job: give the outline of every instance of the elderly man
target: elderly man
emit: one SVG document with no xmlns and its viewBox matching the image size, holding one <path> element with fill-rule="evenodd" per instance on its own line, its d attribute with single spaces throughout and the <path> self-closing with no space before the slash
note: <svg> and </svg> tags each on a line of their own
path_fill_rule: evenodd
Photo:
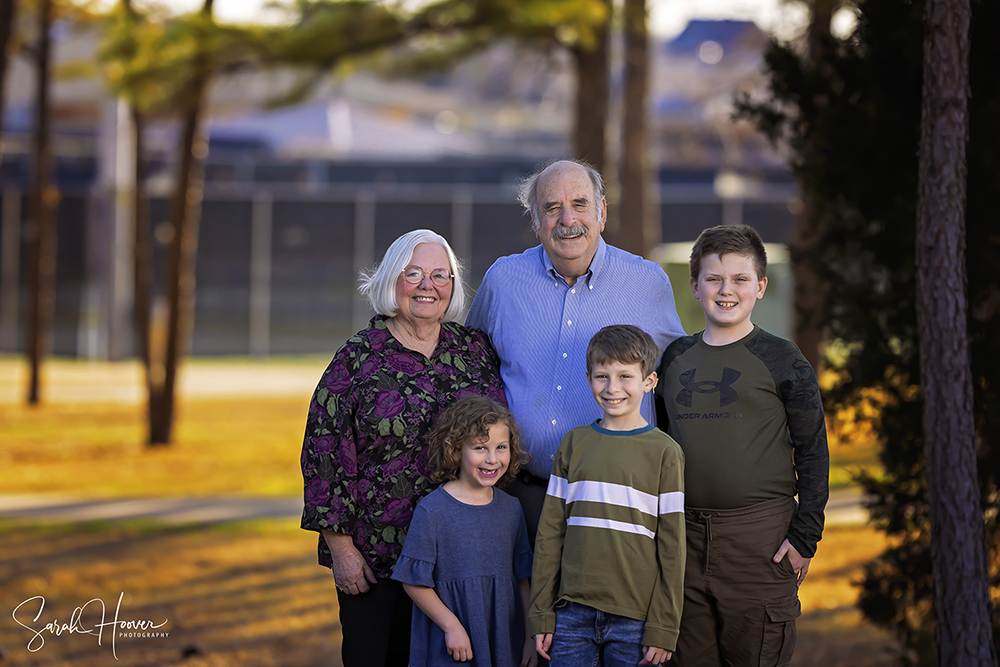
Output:
<svg viewBox="0 0 1000 667">
<path fill-rule="evenodd" d="M 533 542 L 554 456 L 562 438 L 569 430 L 602 417 L 586 379 L 585 353 L 590 339 L 601 327 L 612 324 L 634 324 L 653 336 L 660 353 L 676 338 L 685 335 L 676 312 L 669 279 L 658 265 L 606 244 L 600 236 L 607 222 L 603 180 L 597 171 L 581 162 L 556 161 L 523 181 L 517 197 L 529 213 L 540 246 L 497 260 L 486 274 L 469 313 L 466 325 L 487 331 L 498 353 L 510 408 L 523 428 L 523 443 L 533 459 L 506 490 L 520 499 Z M 651 394 L 645 395 L 641 414 L 651 423 L 655 423 Z"/>
</svg>

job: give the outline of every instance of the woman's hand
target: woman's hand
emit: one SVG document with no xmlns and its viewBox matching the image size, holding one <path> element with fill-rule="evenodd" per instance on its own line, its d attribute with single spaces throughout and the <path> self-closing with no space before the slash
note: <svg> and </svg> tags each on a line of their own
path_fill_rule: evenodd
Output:
<svg viewBox="0 0 1000 667">
<path fill-rule="evenodd" d="M 323 535 L 331 552 L 333 563 L 333 572 L 338 589 L 345 593 L 352 595 L 368 592 L 370 588 L 369 583 L 374 584 L 377 580 L 364 558 L 354 545 L 352 535 L 324 530 Z"/>
</svg>

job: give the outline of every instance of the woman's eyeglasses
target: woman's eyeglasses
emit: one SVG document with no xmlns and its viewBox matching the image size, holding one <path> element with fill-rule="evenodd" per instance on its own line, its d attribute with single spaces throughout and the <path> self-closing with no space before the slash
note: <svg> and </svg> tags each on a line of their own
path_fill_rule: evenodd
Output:
<svg viewBox="0 0 1000 667">
<path fill-rule="evenodd" d="M 410 284 L 417 284 L 421 283 L 425 276 L 429 276 L 433 284 L 439 287 L 444 287 L 449 285 L 454 275 L 446 269 L 440 268 L 426 272 L 420 267 L 411 265 L 404 268 L 401 272 L 405 281 Z"/>
</svg>

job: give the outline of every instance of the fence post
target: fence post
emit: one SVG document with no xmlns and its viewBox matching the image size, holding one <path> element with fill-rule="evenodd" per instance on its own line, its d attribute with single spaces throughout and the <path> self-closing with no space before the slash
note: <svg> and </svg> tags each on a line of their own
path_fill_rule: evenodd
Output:
<svg viewBox="0 0 1000 667">
<path fill-rule="evenodd" d="M 451 242 L 455 253 L 461 260 L 465 260 L 467 266 L 471 269 L 472 249 L 473 193 L 469 186 L 458 185 L 453 189 L 451 207 Z"/>
<path fill-rule="evenodd" d="M 375 262 L 375 247 L 376 195 L 371 188 L 359 188 L 356 193 L 355 204 L 354 231 L 354 278 L 356 279 L 361 270 L 370 269 Z M 353 289 L 352 316 L 352 331 L 358 331 L 366 327 L 370 317 L 371 310 L 367 302 L 357 291 Z"/>
<path fill-rule="evenodd" d="M 270 192 L 254 194 L 252 201 L 250 300 L 249 345 L 250 355 L 257 357 L 265 357 L 269 355 L 270 345 L 272 246 L 273 198 Z"/>
</svg>

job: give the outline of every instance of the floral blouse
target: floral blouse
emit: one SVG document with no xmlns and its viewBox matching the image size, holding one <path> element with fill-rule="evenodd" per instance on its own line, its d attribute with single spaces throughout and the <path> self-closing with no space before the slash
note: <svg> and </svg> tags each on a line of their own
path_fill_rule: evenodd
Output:
<svg viewBox="0 0 1000 667">
<path fill-rule="evenodd" d="M 300 462 L 305 484 L 302 529 L 348 533 L 378 579 L 388 578 L 398 557 L 417 501 L 433 489 L 428 473 L 427 436 L 437 415 L 454 400 L 469 394 L 482 394 L 506 406 L 498 358 L 486 334 L 455 323 L 442 323 L 438 345 L 430 359 L 401 345 L 387 329 L 384 316 L 375 316 L 368 327 L 351 337 L 339 350 L 324 373 L 311 401 Z M 319 563 L 332 568 L 331 553 L 321 533 L 319 540 Z"/>
</svg>

